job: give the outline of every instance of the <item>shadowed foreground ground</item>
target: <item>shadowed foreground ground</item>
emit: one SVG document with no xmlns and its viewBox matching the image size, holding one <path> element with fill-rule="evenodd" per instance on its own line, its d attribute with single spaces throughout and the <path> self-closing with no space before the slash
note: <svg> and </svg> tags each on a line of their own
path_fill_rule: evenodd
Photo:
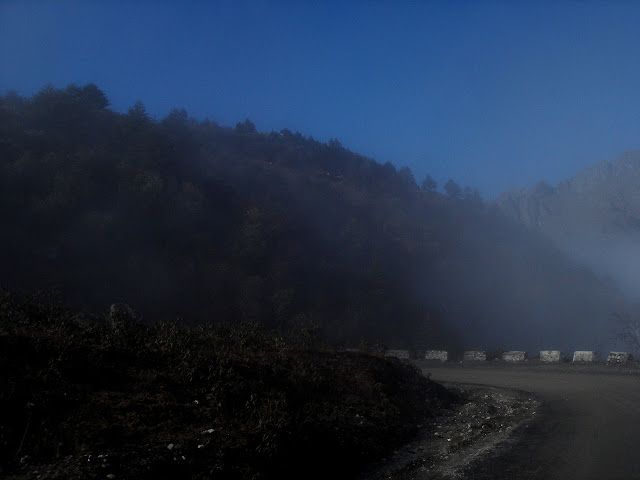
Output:
<svg viewBox="0 0 640 480">
<path fill-rule="evenodd" d="M 178 480 L 294 478 L 304 471 L 304 478 L 325 478 L 340 464 L 343 479 L 352 477 L 371 461 L 383 457 L 413 438 L 425 420 L 457 399 L 443 387 L 425 378 L 416 367 L 366 347 L 356 351 L 333 350 L 317 342 L 312 327 L 287 332 L 267 331 L 256 324 L 210 325 L 187 329 L 171 322 L 141 323 L 129 307 L 113 305 L 106 318 L 69 313 L 46 297 L 18 298 L 0 289 L 0 413 L 0 474 L 13 479 L 59 479 Z"/>
</svg>

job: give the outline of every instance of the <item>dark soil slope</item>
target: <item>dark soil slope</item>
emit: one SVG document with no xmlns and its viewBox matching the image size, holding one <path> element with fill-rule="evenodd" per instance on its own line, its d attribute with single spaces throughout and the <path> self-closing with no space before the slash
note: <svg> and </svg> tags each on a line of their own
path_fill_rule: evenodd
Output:
<svg viewBox="0 0 640 480">
<path fill-rule="evenodd" d="M 313 332 L 305 329 L 286 337 L 263 331 L 255 325 L 215 326 L 187 330 L 172 323 L 141 324 L 123 307 L 113 307 L 105 320 L 74 317 L 45 299 L 19 301 L 4 292 L 0 306 L 0 469 L 11 478 L 101 478 L 134 479 L 285 478 L 304 470 L 304 478 L 323 478 L 339 465 L 343 476 L 357 473 L 367 462 L 385 455 L 414 436 L 423 421 L 452 398 L 444 388 L 422 376 L 416 368 L 376 353 L 338 351 L 312 346 Z"/>
</svg>

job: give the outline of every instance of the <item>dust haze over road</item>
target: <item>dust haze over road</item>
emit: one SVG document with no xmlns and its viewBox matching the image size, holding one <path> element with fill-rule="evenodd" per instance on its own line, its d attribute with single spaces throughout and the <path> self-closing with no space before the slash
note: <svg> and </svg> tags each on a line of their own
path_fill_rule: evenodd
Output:
<svg viewBox="0 0 640 480">
<path fill-rule="evenodd" d="M 564 479 L 627 479 L 640 478 L 640 455 L 638 449 L 640 442 L 640 371 L 605 367 L 578 367 L 571 365 L 547 366 L 463 366 L 459 365 L 423 366 L 423 371 L 430 372 L 434 381 L 486 385 L 520 390 L 533 393 L 543 401 L 543 417 L 526 429 L 517 445 L 510 451 L 475 465 L 464 477 L 468 479 Z"/>
</svg>

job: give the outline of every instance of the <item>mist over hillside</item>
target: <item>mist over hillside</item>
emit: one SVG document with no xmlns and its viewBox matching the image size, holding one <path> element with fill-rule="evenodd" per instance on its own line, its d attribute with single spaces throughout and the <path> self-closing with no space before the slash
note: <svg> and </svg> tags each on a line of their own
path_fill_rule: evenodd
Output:
<svg viewBox="0 0 640 480">
<path fill-rule="evenodd" d="M 324 339 L 333 343 L 384 342 L 391 347 L 434 348 L 592 348 L 611 334 L 611 313 L 628 306 L 615 284 L 570 260 L 550 241 L 483 203 L 478 192 L 449 181 L 441 192 L 429 177 L 419 187 L 410 170 L 374 161 L 343 148 L 337 139 L 324 144 L 288 130 L 262 134 L 248 119 L 233 128 L 191 118 L 185 110 L 173 110 L 159 122 L 151 118 L 140 101 L 123 114 L 109 109 L 109 100 L 96 85 L 58 89 L 48 86 L 29 99 L 11 93 L 0 98 L 0 213 L 4 223 L 0 235 L 0 281 L 24 291 L 57 285 L 70 305 L 97 312 L 114 302 L 128 302 L 149 320 L 182 317 L 186 323 L 250 321 L 285 330 L 316 326 Z"/>
<path fill-rule="evenodd" d="M 548 236 L 570 257 L 602 274 L 612 276 L 635 301 L 640 299 L 640 151 L 628 151 L 613 162 L 603 161 L 579 172 L 573 177 L 553 187 L 542 181 L 530 189 L 518 189 L 504 193 L 496 201 L 496 205 L 508 216 L 520 222 L 528 228 Z"/>
</svg>

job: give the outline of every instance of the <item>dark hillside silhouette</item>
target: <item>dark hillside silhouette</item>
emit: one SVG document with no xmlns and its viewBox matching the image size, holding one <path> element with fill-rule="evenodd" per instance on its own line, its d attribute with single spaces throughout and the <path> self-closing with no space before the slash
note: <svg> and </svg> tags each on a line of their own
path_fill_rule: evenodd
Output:
<svg viewBox="0 0 640 480">
<path fill-rule="evenodd" d="M 191 118 L 185 110 L 176 109 L 157 122 L 138 101 L 124 115 L 108 109 L 109 101 L 96 85 L 70 86 L 63 90 L 48 86 L 30 99 L 10 93 L 0 98 L 0 213 L 4 222 L 0 235 L 0 280 L 12 287 L 27 290 L 58 285 L 72 306 L 96 311 L 113 302 L 128 302 L 150 319 L 183 317 L 185 323 L 254 321 L 285 330 L 315 324 L 324 338 L 333 342 L 383 341 L 391 346 L 436 347 L 495 341 L 540 344 L 553 338 L 597 338 L 620 301 L 616 287 L 564 258 L 556 248 L 484 206 L 478 192 L 448 181 L 445 194 L 439 193 L 431 176 L 419 188 L 410 170 L 380 163 L 347 150 L 335 139 L 326 144 L 290 131 L 259 133 L 249 119 L 231 128 Z"/>
</svg>

